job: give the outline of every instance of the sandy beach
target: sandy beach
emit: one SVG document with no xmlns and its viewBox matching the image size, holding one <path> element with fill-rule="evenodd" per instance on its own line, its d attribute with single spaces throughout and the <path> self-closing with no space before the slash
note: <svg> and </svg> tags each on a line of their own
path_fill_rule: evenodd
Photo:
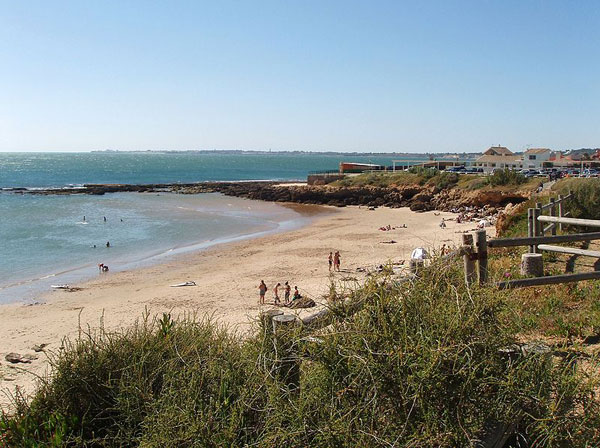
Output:
<svg viewBox="0 0 600 448">
<path fill-rule="evenodd" d="M 9 403 L 9 394 L 19 387 L 27 395 L 34 390 L 37 377 L 45 375 L 48 369 L 47 355 L 43 352 L 34 353 L 33 346 L 47 343 L 46 351 L 58 350 L 64 337 L 77 337 L 79 328 L 98 328 L 102 323 L 107 331 L 126 327 L 142 317 L 146 309 L 152 315 L 168 312 L 175 316 L 194 311 L 200 316 L 206 313 L 241 332 L 246 331 L 262 309 L 269 309 L 272 305 L 258 306 L 258 285 L 262 278 L 268 286 L 267 302 L 273 302 L 273 288 L 277 282 L 289 281 L 293 288 L 296 284 L 302 294 L 322 304 L 332 279 L 338 283 L 352 279 L 363 281 L 366 275 L 357 268 L 372 270 L 380 264 L 405 260 L 407 265 L 412 250 L 418 246 L 438 250 L 444 244 L 451 246 L 458 244 L 463 232 L 475 228 L 475 223 L 454 223 L 455 214 L 434 212 L 416 213 L 406 208 L 399 209 L 354 207 L 340 208 L 307 206 L 304 211 L 313 214 L 312 223 L 300 229 L 245 241 L 220 245 L 204 251 L 180 256 L 165 263 L 142 269 L 98 275 L 96 279 L 83 283 L 77 291 L 54 291 L 42 296 L 35 305 L 14 304 L 0 305 L 0 405 Z M 330 251 L 340 250 L 342 272 L 330 275 L 327 258 Z M 10 364 L 4 357 L 13 352 L 38 356 L 29 364 Z M 168 285 L 193 280 L 197 286 L 174 288 Z M 389 225 L 396 229 L 381 232 L 380 227 Z M 442 218 L 448 219 L 446 228 L 439 227 Z M 305 314 L 315 312 L 315 308 L 301 311 Z"/>
</svg>

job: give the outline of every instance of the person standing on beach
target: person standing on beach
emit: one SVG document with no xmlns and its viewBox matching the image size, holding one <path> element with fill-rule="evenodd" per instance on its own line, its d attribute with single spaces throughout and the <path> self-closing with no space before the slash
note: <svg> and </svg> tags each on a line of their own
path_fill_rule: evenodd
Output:
<svg viewBox="0 0 600 448">
<path fill-rule="evenodd" d="M 332 269 L 333 258 L 333 254 L 331 251 L 328 258 L 329 269 L 330 273 Z"/>
<path fill-rule="evenodd" d="M 284 298 L 285 300 L 285 304 L 289 304 L 290 299 L 291 287 L 288 281 L 286 281 L 285 284 L 285 290 L 284 288 L 285 294 Z"/>
<path fill-rule="evenodd" d="M 264 301 L 265 295 L 268 289 L 264 281 L 265 280 L 261 280 L 260 284 L 258 288 L 259 289 L 260 299 L 259 303 L 264 305 Z"/>
<path fill-rule="evenodd" d="M 282 284 L 278 282 L 275 287 L 274 290 L 274 300 L 275 304 L 279 304 L 280 302 L 280 298 L 278 294 L 279 288 L 281 285 Z"/>
<path fill-rule="evenodd" d="M 339 251 L 336 251 L 334 255 L 334 270 L 340 271 L 341 259 L 341 257 Z"/>
</svg>

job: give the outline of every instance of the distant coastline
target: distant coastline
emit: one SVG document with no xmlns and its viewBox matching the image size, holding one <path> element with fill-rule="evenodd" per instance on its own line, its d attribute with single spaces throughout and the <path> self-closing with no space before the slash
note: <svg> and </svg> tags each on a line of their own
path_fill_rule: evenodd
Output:
<svg viewBox="0 0 600 448">
<path fill-rule="evenodd" d="M 126 154 L 147 153 L 170 154 L 235 154 L 242 155 L 246 154 L 251 155 L 304 155 L 349 156 L 366 157 L 370 156 L 385 157 L 406 157 L 427 159 L 432 156 L 443 158 L 444 157 L 458 156 L 470 158 L 474 158 L 480 155 L 480 152 L 444 152 L 436 153 L 430 152 L 422 153 L 400 152 L 358 152 L 346 151 L 342 152 L 334 151 L 318 151 L 296 150 L 222 150 L 215 149 L 213 150 L 203 149 L 169 150 L 118 150 L 107 149 L 103 150 L 93 150 L 89 153 L 121 153 Z"/>
</svg>

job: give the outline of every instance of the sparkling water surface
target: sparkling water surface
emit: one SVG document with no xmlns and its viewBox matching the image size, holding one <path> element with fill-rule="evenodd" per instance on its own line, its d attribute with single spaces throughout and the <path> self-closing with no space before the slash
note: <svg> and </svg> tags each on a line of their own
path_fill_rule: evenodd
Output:
<svg viewBox="0 0 600 448">
<path fill-rule="evenodd" d="M 15 187 L 63 187 L 88 183 L 124 183 L 133 184 L 214 181 L 261 180 L 305 180 L 310 171 L 337 170 L 341 161 L 348 161 L 392 165 L 392 157 L 383 157 L 280 153 L 271 155 L 267 154 L 242 154 L 220 153 L 209 154 L 192 152 L 178 153 L 121 153 L 100 152 L 96 153 L 0 153 L 0 188 Z"/>
</svg>

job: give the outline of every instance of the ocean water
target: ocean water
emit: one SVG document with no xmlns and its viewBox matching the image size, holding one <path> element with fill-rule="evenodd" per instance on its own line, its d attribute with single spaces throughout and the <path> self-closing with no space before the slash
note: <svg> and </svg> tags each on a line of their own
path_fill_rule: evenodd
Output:
<svg viewBox="0 0 600 448">
<path fill-rule="evenodd" d="M 176 153 L 121 153 L 99 152 L 97 153 L 0 153 L 0 188 L 15 187 L 65 187 L 90 183 L 125 183 L 134 184 L 157 183 L 186 183 L 202 181 L 273 180 L 305 180 L 310 171 L 337 170 L 341 161 L 348 161 L 392 165 L 392 157 L 350 156 L 288 153 L 267 154 L 197 153 L 192 152 Z"/>
<path fill-rule="evenodd" d="M 181 195 L 166 193 L 117 193 L 100 196 L 78 195 L 33 195 L 1 190 L 15 188 L 71 187 L 88 183 L 186 183 L 199 181 L 286 180 L 305 180 L 309 171 L 335 170 L 341 160 L 391 165 L 391 158 L 305 154 L 283 154 L 119 153 L 102 152 L 98 153 L 0 153 L 0 297 L 0 303 L 32 300 L 56 284 L 71 284 L 98 275 L 97 264 L 106 263 L 112 272 L 159 262 L 175 254 L 190 250 L 198 250 L 219 243 L 297 227 L 306 223 L 309 219 L 282 205 L 227 197 L 217 194 Z"/>
<path fill-rule="evenodd" d="M 159 262 L 169 257 L 186 251 L 202 249 L 220 243 L 298 227 L 307 222 L 307 218 L 288 208 L 276 204 L 223 196 L 218 194 L 181 195 L 170 193 L 116 193 L 102 196 L 75 195 L 47 196 L 11 194 L 0 194 L 0 242 L 0 303 L 31 300 L 55 284 L 72 284 L 97 275 L 99 262 L 108 265 L 111 272 L 133 268 Z"/>
</svg>

